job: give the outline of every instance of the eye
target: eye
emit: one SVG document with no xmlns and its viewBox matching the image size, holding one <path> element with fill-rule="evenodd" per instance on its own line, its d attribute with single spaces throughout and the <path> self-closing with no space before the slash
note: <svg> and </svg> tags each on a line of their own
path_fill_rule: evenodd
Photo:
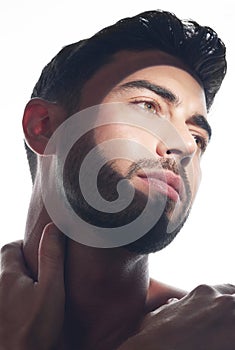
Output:
<svg viewBox="0 0 235 350">
<path fill-rule="evenodd" d="M 157 114 L 160 110 L 160 106 L 155 102 L 146 100 L 136 100 L 132 102 L 130 102 L 138 106 L 144 110 L 148 112 L 153 114 Z"/>
<path fill-rule="evenodd" d="M 207 147 L 208 143 L 207 139 L 204 138 L 204 137 L 197 135 L 191 135 L 193 136 L 198 147 L 201 151 L 203 153 L 204 153 Z"/>
</svg>

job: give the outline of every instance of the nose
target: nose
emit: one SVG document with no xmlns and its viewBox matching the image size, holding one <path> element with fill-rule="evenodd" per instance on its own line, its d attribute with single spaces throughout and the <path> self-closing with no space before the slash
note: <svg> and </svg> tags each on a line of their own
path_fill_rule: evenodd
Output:
<svg viewBox="0 0 235 350">
<path fill-rule="evenodd" d="M 177 158 L 176 160 L 181 163 L 182 166 L 186 167 L 190 162 L 197 150 L 197 145 L 194 138 L 191 134 L 188 129 L 186 130 L 182 130 L 177 132 L 175 131 L 172 135 L 172 132 L 168 134 L 164 135 L 164 138 L 158 139 L 156 147 L 156 152 L 160 157 L 169 158 Z"/>
</svg>

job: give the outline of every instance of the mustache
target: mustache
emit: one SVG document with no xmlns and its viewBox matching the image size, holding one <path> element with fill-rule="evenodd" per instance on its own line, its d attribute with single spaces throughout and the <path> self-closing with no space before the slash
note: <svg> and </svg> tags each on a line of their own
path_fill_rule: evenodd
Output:
<svg viewBox="0 0 235 350">
<path fill-rule="evenodd" d="M 186 193 L 189 199 L 190 197 L 191 199 L 192 193 L 190 183 L 186 172 L 184 168 L 177 163 L 174 158 L 160 158 L 156 160 L 152 159 L 140 159 L 140 160 L 133 163 L 129 166 L 126 177 L 129 180 L 137 174 L 139 170 L 146 170 L 153 169 L 157 171 L 158 170 L 166 170 L 171 171 L 176 175 L 180 176 L 182 179 L 184 183 Z"/>
<path fill-rule="evenodd" d="M 128 169 L 126 177 L 127 179 L 131 179 L 139 170 L 144 169 L 167 170 L 171 171 L 176 175 L 180 175 L 184 179 L 188 178 L 187 177 L 183 168 L 180 169 L 176 161 L 172 158 L 168 158 L 164 159 L 165 158 L 160 158 L 156 160 L 150 159 L 142 159 L 138 161 L 131 164 Z"/>
</svg>

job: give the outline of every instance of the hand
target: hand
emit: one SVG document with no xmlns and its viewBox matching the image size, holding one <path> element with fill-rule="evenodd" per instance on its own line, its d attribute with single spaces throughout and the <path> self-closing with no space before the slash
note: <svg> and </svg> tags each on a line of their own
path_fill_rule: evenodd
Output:
<svg viewBox="0 0 235 350">
<path fill-rule="evenodd" d="M 64 302 L 65 298 L 64 285 L 64 237 L 57 229 L 54 224 L 50 223 L 44 229 L 40 243 L 38 255 L 39 270 L 37 282 L 32 279 L 25 263 L 22 248 L 22 241 L 15 242 L 7 245 L 2 248 L 0 262 L 1 262 L 0 289 L 0 350 L 52 350 L 57 342 L 63 324 L 64 314 Z"/>
<path fill-rule="evenodd" d="M 171 302 L 163 306 L 147 316 L 138 334 L 130 338 L 117 350 L 199 350 L 235 350 L 235 296 L 231 294 L 235 293 L 235 286 L 227 285 L 212 287 L 205 285 L 201 285 L 180 300 Z"/>
</svg>

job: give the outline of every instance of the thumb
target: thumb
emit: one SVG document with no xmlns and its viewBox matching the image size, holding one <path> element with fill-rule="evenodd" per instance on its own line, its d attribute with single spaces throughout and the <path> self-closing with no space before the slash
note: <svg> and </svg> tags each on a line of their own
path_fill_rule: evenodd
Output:
<svg viewBox="0 0 235 350">
<path fill-rule="evenodd" d="M 39 246 L 38 259 L 39 272 L 38 277 L 39 284 L 44 286 L 48 285 L 52 286 L 52 280 L 54 286 L 55 282 L 64 283 L 64 261 L 65 237 L 52 222 L 46 225 L 43 231 Z"/>
</svg>

